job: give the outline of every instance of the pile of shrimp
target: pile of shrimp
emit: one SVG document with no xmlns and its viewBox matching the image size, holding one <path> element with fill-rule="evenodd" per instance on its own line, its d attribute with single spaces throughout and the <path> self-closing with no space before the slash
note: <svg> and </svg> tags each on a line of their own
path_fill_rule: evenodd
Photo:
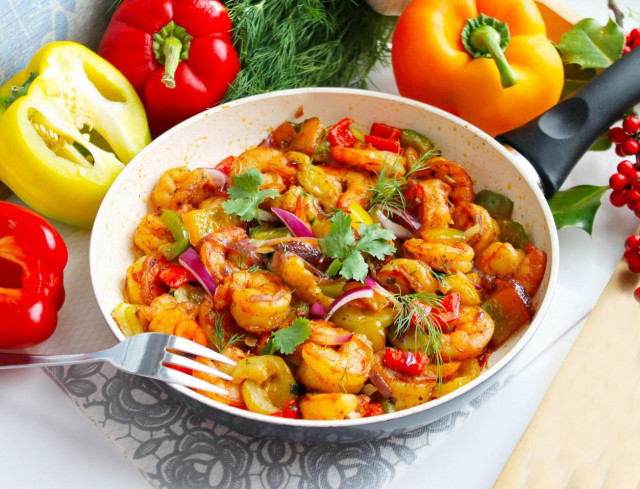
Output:
<svg viewBox="0 0 640 489">
<path fill-rule="evenodd" d="M 151 193 L 148 213 L 140 222 L 133 238 L 139 257 L 129 268 L 125 282 L 125 302 L 135 306 L 135 318 L 142 330 L 176 334 L 217 350 L 237 362 L 237 366 L 216 365 L 234 378 L 230 382 L 195 371 L 194 375 L 226 389 L 227 395 L 200 392 L 222 403 L 268 415 L 307 419 L 348 419 L 380 415 L 422 404 L 446 394 L 479 376 L 487 361 L 497 323 L 485 301 L 506 287 L 516 290 L 531 318 L 531 299 L 545 276 L 546 254 L 531 244 L 520 248 L 500 239 L 500 225 L 487 209 L 476 203 L 472 180 L 462 166 L 439 155 L 422 155 L 416 147 L 399 145 L 398 153 L 379 149 L 358 137 L 352 147 L 329 144 L 327 129 L 316 117 L 299 124 L 286 122 L 272 131 L 260 145 L 225 159 L 217 168 L 229 176 L 227 187 L 221 188 L 206 169 L 173 168 L 164 173 Z M 329 320 L 312 317 L 309 308 L 317 302 L 329 310 L 336 297 L 363 284 L 326 275 L 328 261 L 317 242 L 328 234 L 335 211 L 352 212 L 355 206 L 370 212 L 374 188 L 384 175 L 402 179 L 406 211 L 420 224 L 409 239 L 395 239 L 396 252 L 382 260 L 367 257 L 371 275 L 390 295 L 376 291 L 373 298 L 355 300 L 337 310 Z M 270 233 L 278 224 L 243 221 L 223 210 L 233 178 L 254 168 L 265 177 L 260 188 L 275 190 L 280 196 L 263 201 L 261 209 L 279 208 L 292 213 L 309 226 L 317 239 L 297 240 L 289 235 L 280 242 Z M 208 295 L 193 277 L 175 288 L 161 278 L 165 269 L 178 263 L 168 261 L 160 249 L 175 239 L 160 217 L 164 209 L 176 212 L 187 223 L 208 215 L 206 231 L 189 234 L 190 243 L 216 284 L 215 292 Z M 430 294 L 441 299 L 455 295 L 460 307 L 453 318 L 433 331 L 424 331 L 429 348 L 417 341 L 416 320 L 400 333 L 395 327 L 401 314 L 393 295 Z M 290 327 L 296 318 L 308 318 L 311 335 L 290 354 L 263 354 L 272 333 Z M 389 349 L 407 353 L 408 365 L 421 358 L 420 370 L 409 373 L 386 360 Z M 269 253 L 257 253 L 255 244 L 263 236 L 268 236 Z M 412 171 L 414 164 L 427 157 L 418 171 Z"/>
</svg>

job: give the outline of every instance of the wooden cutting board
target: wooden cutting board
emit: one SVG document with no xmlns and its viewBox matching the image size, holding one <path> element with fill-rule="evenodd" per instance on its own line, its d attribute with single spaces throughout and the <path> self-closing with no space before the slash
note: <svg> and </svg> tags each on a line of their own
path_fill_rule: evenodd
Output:
<svg viewBox="0 0 640 489">
<path fill-rule="evenodd" d="M 638 285 L 638 277 L 627 270 L 626 263 L 620 262 L 543 400 L 495 484 L 494 489 L 628 489 L 640 487 L 640 305 L 633 299 L 633 291 Z"/>
</svg>

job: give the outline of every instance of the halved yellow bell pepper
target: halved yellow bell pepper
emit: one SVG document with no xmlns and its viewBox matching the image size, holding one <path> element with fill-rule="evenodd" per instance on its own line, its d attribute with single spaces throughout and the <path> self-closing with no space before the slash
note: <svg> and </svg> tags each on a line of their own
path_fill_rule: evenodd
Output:
<svg viewBox="0 0 640 489">
<path fill-rule="evenodd" d="M 90 227 L 105 193 L 122 168 L 151 140 L 144 109 L 133 88 L 122 74 L 109 63 L 87 48 L 73 42 L 53 42 L 42 47 L 34 56 L 27 67 L 8 81 L 0 90 L 0 178 L 14 193 L 35 210 L 51 218 L 82 227 Z"/>
</svg>

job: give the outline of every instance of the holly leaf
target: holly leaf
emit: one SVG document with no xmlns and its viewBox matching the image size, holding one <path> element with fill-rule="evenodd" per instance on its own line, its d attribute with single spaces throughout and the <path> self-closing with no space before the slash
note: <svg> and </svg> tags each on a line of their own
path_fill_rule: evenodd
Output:
<svg viewBox="0 0 640 489">
<path fill-rule="evenodd" d="M 233 179 L 233 186 L 228 188 L 229 200 L 222 205 L 226 214 L 235 214 L 242 220 L 247 222 L 258 218 L 258 206 L 267 198 L 274 198 L 280 195 L 272 189 L 260 190 L 260 186 L 264 181 L 264 177 L 256 168 L 249 168 L 246 172 L 235 176 Z"/>
<path fill-rule="evenodd" d="M 580 21 L 569 31 L 562 35 L 561 42 L 556 46 L 559 51 L 564 62 L 577 64 L 582 68 L 606 68 L 621 57 L 622 50 L 625 44 L 625 34 L 612 18 L 604 27 L 597 20 L 588 18 Z"/>
<path fill-rule="evenodd" d="M 310 337 L 311 333 L 310 321 L 305 318 L 296 318 L 293 322 L 290 327 L 273 332 L 268 342 L 260 353 L 262 355 L 267 354 L 272 355 L 279 350 L 282 354 L 287 355 L 293 354 L 296 348 Z"/>
<path fill-rule="evenodd" d="M 612 147 L 612 143 L 608 136 L 608 131 L 602 134 L 590 148 L 590 151 L 605 151 Z"/>
<path fill-rule="evenodd" d="M 585 231 L 591 235 L 593 228 L 593 224 L 597 211 L 601 205 L 603 196 L 610 187 L 606 186 L 580 185 L 564 191 L 558 192 L 548 201 L 556 224 L 556 228 L 560 229 L 564 227 L 577 227 Z"/>
<path fill-rule="evenodd" d="M 571 63 L 564 63 L 564 84 L 561 99 L 563 99 L 576 91 L 596 76 L 597 72 L 595 69 L 582 69 L 579 65 Z"/>
</svg>

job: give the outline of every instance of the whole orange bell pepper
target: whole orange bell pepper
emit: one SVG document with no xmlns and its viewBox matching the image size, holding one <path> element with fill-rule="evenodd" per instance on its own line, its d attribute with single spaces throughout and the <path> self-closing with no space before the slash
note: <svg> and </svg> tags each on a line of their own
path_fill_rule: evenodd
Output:
<svg viewBox="0 0 640 489">
<path fill-rule="evenodd" d="M 413 0 L 403 12 L 396 26 L 392 41 L 392 64 L 397 85 L 401 95 L 433 105 L 458 115 L 493 136 L 521 125 L 537 116 L 557 103 L 561 94 L 564 77 L 562 61 L 556 49 L 547 38 L 544 22 L 533 0 Z"/>
</svg>

